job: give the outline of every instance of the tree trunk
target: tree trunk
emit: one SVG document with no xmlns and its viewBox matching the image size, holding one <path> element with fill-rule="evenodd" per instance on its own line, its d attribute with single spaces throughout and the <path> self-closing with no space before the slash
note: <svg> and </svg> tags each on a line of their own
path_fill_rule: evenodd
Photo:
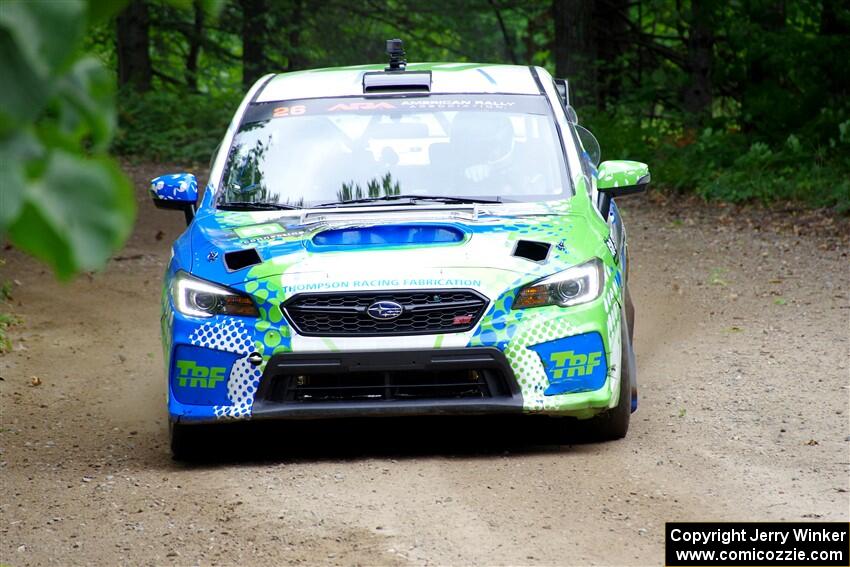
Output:
<svg viewBox="0 0 850 567">
<path fill-rule="evenodd" d="M 842 60 L 850 50 L 850 20 L 847 16 L 847 12 L 842 12 L 845 0 L 824 0 L 823 5 L 820 24 L 821 41 L 826 41 L 832 56 L 821 61 L 821 66 L 826 69 L 824 74 L 827 78 L 828 92 L 839 100 L 846 100 L 850 92 L 850 78 L 847 73 L 831 73 L 827 70 L 831 64 L 833 69 L 841 68 L 844 64 Z"/>
<path fill-rule="evenodd" d="M 194 15 L 194 19 L 192 31 L 189 40 L 189 49 L 186 61 L 186 82 L 190 92 L 198 92 L 197 77 L 197 69 L 199 56 L 203 39 L 204 27 L 204 12 L 200 0 L 193 1 Z"/>
<path fill-rule="evenodd" d="M 711 0 L 692 0 L 690 23 L 686 45 L 687 49 L 687 67 L 690 76 L 690 80 L 684 91 L 684 107 L 688 115 L 686 119 L 690 126 L 697 126 L 703 123 L 711 116 L 712 94 L 712 86 L 711 77 L 713 62 L 713 55 L 714 33 L 712 25 L 712 13 L 709 5 Z"/>
<path fill-rule="evenodd" d="M 148 7 L 144 0 L 133 0 L 119 14 L 116 21 L 117 33 L 117 43 L 116 47 L 118 67 L 118 86 L 131 86 L 135 91 L 142 92 L 149 90 L 151 85 L 152 69 L 149 51 L 149 20 Z"/>
<path fill-rule="evenodd" d="M 596 38 L 593 28 L 593 0 L 553 0 L 552 9 L 555 31 L 554 49 L 556 68 L 556 76 L 566 78 L 569 82 L 571 94 L 571 101 L 575 100 L 575 106 L 591 105 L 597 106 L 597 77 L 596 70 L 597 48 Z"/>
<path fill-rule="evenodd" d="M 243 13 L 242 36 L 242 51 L 243 85 L 245 89 L 250 88 L 256 80 L 260 78 L 266 71 L 265 46 L 267 42 L 267 7 L 266 0 L 239 0 Z"/>
<path fill-rule="evenodd" d="M 532 5 L 522 11 L 526 18 L 526 28 L 523 44 L 524 54 L 524 64 L 531 65 L 541 60 L 535 57 L 538 53 L 544 50 L 554 53 L 554 36 L 548 31 L 551 27 L 552 15 L 551 7 L 544 4 Z M 545 43 L 539 43 L 537 38 L 541 36 L 547 37 Z"/>
<path fill-rule="evenodd" d="M 292 8 L 291 18 L 288 36 L 289 40 L 287 48 L 287 71 L 296 71 L 305 68 L 305 62 L 302 56 L 301 37 L 301 31 L 303 27 L 303 0 L 294 0 Z"/>
<path fill-rule="evenodd" d="M 846 10 L 846 0 L 823 0 L 823 5 L 820 24 L 820 35 L 845 35 L 850 34 L 850 25 L 848 25 L 849 18 L 845 15 L 843 18 L 839 17 L 842 10 Z"/>
<path fill-rule="evenodd" d="M 748 51 L 746 62 L 747 79 L 741 91 L 741 104 L 742 128 L 744 132 L 754 132 L 763 124 L 775 123 L 774 106 L 778 103 L 783 110 L 786 102 L 784 98 L 785 93 L 781 85 L 784 78 L 781 70 L 777 73 L 776 65 L 772 60 L 771 48 L 782 34 L 786 24 L 785 0 L 773 0 L 765 3 L 750 11 L 750 21 L 758 26 L 754 32 L 758 34 L 759 43 Z"/>
<path fill-rule="evenodd" d="M 598 104 L 600 109 L 604 109 L 606 103 L 617 101 L 621 94 L 624 69 L 621 64 L 621 58 L 624 53 L 629 30 L 628 21 L 628 12 L 629 0 L 606 0 L 597 4 L 594 13 L 594 30 L 597 40 L 599 64 L 597 72 L 598 82 Z"/>
</svg>

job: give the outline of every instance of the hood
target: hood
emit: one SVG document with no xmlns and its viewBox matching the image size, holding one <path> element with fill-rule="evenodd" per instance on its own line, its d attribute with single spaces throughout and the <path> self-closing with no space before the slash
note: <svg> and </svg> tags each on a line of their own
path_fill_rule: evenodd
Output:
<svg viewBox="0 0 850 567">
<path fill-rule="evenodd" d="M 553 203 L 515 203 L 494 205 L 374 206 L 351 208 L 248 212 L 216 211 L 197 218 L 192 230 L 192 271 L 200 277 L 230 285 L 282 274 L 311 274 L 310 279 L 333 277 L 341 273 L 390 274 L 403 270 L 407 273 L 448 274 L 473 269 L 486 269 L 522 275 L 545 275 L 581 261 L 596 252 L 596 244 L 603 239 L 587 238 L 589 229 L 597 233 L 605 224 L 589 222 L 588 215 L 571 208 L 572 200 Z"/>
</svg>

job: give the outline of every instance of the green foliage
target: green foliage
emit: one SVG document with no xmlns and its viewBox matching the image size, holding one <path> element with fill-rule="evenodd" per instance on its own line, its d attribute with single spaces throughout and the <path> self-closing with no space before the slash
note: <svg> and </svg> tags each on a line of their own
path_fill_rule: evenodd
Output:
<svg viewBox="0 0 850 567">
<path fill-rule="evenodd" d="M 600 139 L 604 159 L 632 159 L 650 164 L 655 186 L 734 202 L 787 200 L 849 212 L 850 74 L 842 73 L 850 46 L 850 13 L 839 0 L 754 0 L 750 2 L 639 0 L 632 2 L 585 2 L 595 29 L 605 29 L 577 48 L 593 55 L 595 76 L 570 76 L 572 92 L 595 92 L 591 108 L 578 108 L 580 118 Z M 553 0 L 435 0 L 425 3 L 408 0 L 376 0 L 365 3 L 328 0 L 318 9 L 305 0 L 278 0 L 261 11 L 246 9 L 251 3 L 235 0 L 172 0 L 164 3 L 146 0 L 150 18 L 151 92 L 121 92 L 118 99 L 118 132 L 112 147 L 116 153 L 161 161 L 205 162 L 218 143 L 244 91 L 243 76 L 246 67 L 274 72 L 385 61 L 383 39 L 402 36 L 410 60 L 500 62 L 541 65 L 553 72 L 562 38 L 555 33 Z M 19 188 L 56 169 L 45 147 L 80 155 L 102 156 L 114 129 L 109 90 L 114 78 L 76 56 L 81 48 L 117 70 L 114 16 L 124 3 L 98 0 L 83 1 L 26 3 L 14 1 L 0 4 L 0 81 L 21 86 L 0 96 L 0 175 Z M 696 75 L 692 40 L 697 29 L 710 41 L 709 98 L 698 110 L 686 104 L 686 94 Z M 71 239 L 54 226 L 56 213 L 40 212 L 39 239 L 30 250 L 46 258 L 58 241 Z M 36 214 L 22 204 L 27 198 L 22 190 L 3 191 L 0 213 L 0 233 L 13 217 Z M 363 188 L 348 184 L 341 190 L 352 198 L 388 192 L 375 180 Z M 248 38 L 263 46 L 252 61 L 243 61 Z M 61 270 L 82 269 L 81 259 L 64 263 Z M 73 211 L 60 200 L 55 207 L 64 215 Z M 105 249 L 90 246 L 89 262 Z"/>
<path fill-rule="evenodd" d="M 681 190 L 693 189 L 706 199 L 739 202 L 755 201 L 764 202 L 791 200 L 818 207 L 833 207 L 839 212 L 847 212 L 850 208 L 850 144 L 829 152 L 815 145 L 807 145 L 792 133 L 783 143 L 772 147 L 764 142 L 751 142 L 741 133 L 717 132 L 707 128 L 699 137 L 696 142 L 682 148 L 664 148 L 658 153 L 659 175 L 662 181 L 669 178 L 671 187 Z"/>
<path fill-rule="evenodd" d="M 739 131 L 707 128 L 697 135 L 684 131 L 665 121 L 639 122 L 626 116 L 605 113 L 588 115 L 588 125 L 599 139 L 603 149 L 603 159 L 633 159 L 649 163 L 654 187 L 681 192 L 695 192 L 706 199 L 734 202 L 756 202 L 793 201 L 813 207 L 829 207 L 840 213 L 850 213 L 850 121 L 833 122 L 833 131 L 826 144 L 819 142 L 820 137 L 815 131 L 822 128 L 822 123 L 810 123 L 797 134 L 789 134 L 782 143 L 753 142 L 751 137 Z M 839 116 L 833 111 L 823 111 L 820 115 Z"/>
<path fill-rule="evenodd" d="M 240 101 L 241 94 L 234 91 L 216 95 L 180 93 L 162 89 L 143 94 L 128 91 L 120 93 L 119 108 L 119 126 L 113 147 L 116 153 L 159 161 L 206 162 L 219 143 Z"/>
<path fill-rule="evenodd" d="M 6 234 L 16 246 L 51 265 L 58 277 L 65 279 L 80 271 L 100 268 L 112 252 L 122 245 L 132 226 L 135 204 L 130 183 L 106 154 L 115 124 L 111 76 L 95 59 L 79 55 L 89 18 L 86 3 L 79 0 L 25 2 L 14 0 L 0 3 L 0 81 L 6 88 L 0 89 L 0 178 L 4 182 L 0 197 L 0 235 Z M 108 11 L 102 2 L 92 2 L 92 13 L 99 17 Z"/>
</svg>

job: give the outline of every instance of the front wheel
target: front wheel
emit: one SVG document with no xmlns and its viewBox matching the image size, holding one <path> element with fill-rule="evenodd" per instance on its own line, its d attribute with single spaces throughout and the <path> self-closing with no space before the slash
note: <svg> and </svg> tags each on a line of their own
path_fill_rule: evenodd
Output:
<svg viewBox="0 0 850 567">
<path fill-rule="evenodd" d="M 621 382 L 617 405 L 589 419 L 578 421 L 566 418 L 553 418 L 559 443 L 570 444 L 577 442 L 618 440 L 625 437 L 628 431 L 632 406 L 631 396 L 633 380 L 633 374 L 629 361 L 633 360 L 626 352 L 626 338 L 624 337 L 623 351 L 621 355 Z"/>
<path fill-rule="evenodd" d="M 199 426 L 191 426 L 174 422 L 169 422 L 169 436 L 171 453 L 174 460 L 181 461 L 191 460 L 197 458 L 201 452 L 200 447 L 202 439 L 203 428 Z"/>
<path fill-rule="evenodd" d="M 604 441 L 620 439 L 625 437 L 629 428 L 631 409 L 631 386 L 628 373 L 625 368 L 621 366 L 621 383 L 617 406 L 597 415 L 584 423 L 590 436 L 595 440 Z"/>
<path fill-rule="evenodd" d="M 587 432 L 595 439 L 601 441 L 614 440 L 624 438 L 628 432 L 632 407 L 632 391 L 634 384 L 634 370 L 632 366 L 634 359 L 630 354 L 631 348 L 630 333 L 626 324 L 622 324 L 621 333 L 622 346 L 621 350 L 620 369 L 621 380 L 617 406 L 586 421 Z"/>
</svg>

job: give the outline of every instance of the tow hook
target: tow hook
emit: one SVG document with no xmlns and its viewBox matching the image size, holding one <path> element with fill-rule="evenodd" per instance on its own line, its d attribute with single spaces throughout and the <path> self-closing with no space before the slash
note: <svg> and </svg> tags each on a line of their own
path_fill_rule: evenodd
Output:
<svg viewBox="0 0 850 567">
<path fill-rule="evenodd" d="M 253 352 L 247 357 L 248 362 L 254 366 L 258 366 L 262 363 L 263 359 L 263 357 L 257 352 Z"/>
</svg>

